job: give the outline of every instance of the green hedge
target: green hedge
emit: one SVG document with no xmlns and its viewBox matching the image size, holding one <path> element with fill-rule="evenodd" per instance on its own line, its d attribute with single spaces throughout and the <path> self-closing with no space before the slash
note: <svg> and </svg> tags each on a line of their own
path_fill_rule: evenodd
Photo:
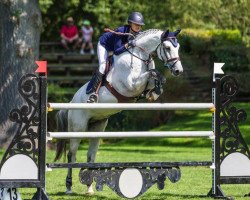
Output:
<svg viewBox="0 0 250 200">
<path fill-rule="evenodd" d="M 247 56 L 247 49 L 244 43 L 239 30 L 224 30 L 216 29 L 212 30 L 192 29 L 184 29 L 180 35 L 179 41 L 181 45 L 181 49 L 184 53 L 196 55 L 200 58 L 207 56 L 209 57 L 210 65 L 214 62 L 222 62 L 226 63 L 225 70 L 236 72 L 242 72 L 249 71 L 249 59 Z"/>
</svg>

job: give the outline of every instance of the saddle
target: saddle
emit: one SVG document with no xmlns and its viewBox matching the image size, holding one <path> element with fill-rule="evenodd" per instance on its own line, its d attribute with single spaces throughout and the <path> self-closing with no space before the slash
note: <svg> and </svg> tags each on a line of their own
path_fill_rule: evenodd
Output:
<svg viewBox="0 0 250 200">
<path fill-rule="evenodd" d="M 102 86 L 105 86 L 110 92 L 112 94 L 116 97 L 119 103 L 126 103 L 130 102 L 132 103 L 137 101 L 137 97 L 127 97 L 123 95 L 122 95 L 115 90 L 111 84 L 107 81 L 106 76 L 111 69 L 114 59 L 113 61 L 113 55 L 109 55 L 106 62 L 105 74 L 103 79 Z"/>
</svg>

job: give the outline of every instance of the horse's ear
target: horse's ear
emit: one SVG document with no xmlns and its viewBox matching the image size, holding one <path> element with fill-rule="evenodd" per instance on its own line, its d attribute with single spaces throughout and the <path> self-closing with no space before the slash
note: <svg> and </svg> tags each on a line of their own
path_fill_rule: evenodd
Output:
<svg viewBox="0 0 250 200">
<path fill-rule="evenodd" d="M 174 33 L 175 37 L 176 36 L 181 32 L 181 29 L 177 29 Z"/>
<path fill-rule="evenodd" d="M 166 40 L 169 34 L 169 29 L 168 29 L 162 33 L 161 37 L 161 41 L 162 41 Z"/>
</svg>

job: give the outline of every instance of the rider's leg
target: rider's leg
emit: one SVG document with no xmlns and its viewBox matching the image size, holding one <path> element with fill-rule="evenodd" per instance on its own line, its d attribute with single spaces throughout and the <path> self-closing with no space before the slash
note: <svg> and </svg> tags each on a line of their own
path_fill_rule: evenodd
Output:
<svg viewBox="0 0 250 200">
<path fill-rule="evenodd" d="M 108 58 L 108 53 L 106 49 L 100 44 L 100 43 L 99 41 L 97 47 L 97 52 L 99 64 L 99 72 L 103 74 L 105 73 L 106 64 L 107 56 Z"/>
<path fill-rule="evenodd" d="M 91 80 L 92 84 L 88 84 L 92 87 L 88 87 L 86 93 L 88 94 L 92 93 L 89 98 L 87 102 L 89 103 L 93 103 L 98 101 L 98 91 L 102 82 L 103 77 L 105 72 L 106 65 L 106 61 L 108 54 L 107 50 L 100 44 L 100 41 L 97 46 L 97 52 L 99 63 L 99 68 L 94 75 Z"/>
</svg>

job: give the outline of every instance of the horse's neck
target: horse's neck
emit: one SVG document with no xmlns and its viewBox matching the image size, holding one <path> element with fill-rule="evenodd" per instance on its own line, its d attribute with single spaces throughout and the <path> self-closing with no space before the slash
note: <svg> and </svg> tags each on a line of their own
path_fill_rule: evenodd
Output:
<svg viewBox="0 0 250 200">
<path fill-rule="evenodd" d="M 141 38 L 136 41 L 136 45 L 140 47 L 150 53 L 151 53 L 156 50 L 157 46 L 160 44 L 160 40 L 162 32 L 163 31 L 158 31 L 155 33 L 150 33 Z"/>
</svg>

